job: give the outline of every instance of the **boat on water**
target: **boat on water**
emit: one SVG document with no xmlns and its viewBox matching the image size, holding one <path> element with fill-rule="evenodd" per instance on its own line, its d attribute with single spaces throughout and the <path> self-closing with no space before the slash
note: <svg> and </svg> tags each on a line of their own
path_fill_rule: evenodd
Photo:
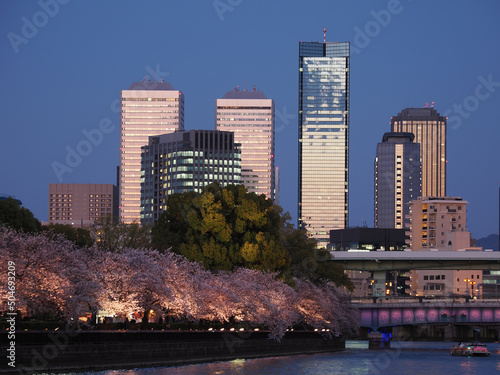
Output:
<svg viewBox="0 0 500 375">
<path fill-rule="evenodd" d="M 486 345 L 482 343 L 472 342 L 468 342 L 464 343 L 460 342 L 458 345 L 454 345 L 450 350 L 450 355 L 455 356 L 490 356 L 490 352 L 488 350 Z"/>
</svg>

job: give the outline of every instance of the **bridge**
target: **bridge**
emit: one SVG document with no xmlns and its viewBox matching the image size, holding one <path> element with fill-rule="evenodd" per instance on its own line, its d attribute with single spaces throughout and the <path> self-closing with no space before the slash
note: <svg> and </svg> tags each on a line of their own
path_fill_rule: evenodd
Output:
<svg viewBox="0 0 500 375">
<path fill-rule="evenodd" d="M 361 322 L 359 326 L 367 328 L 376 329 L 382 327 L 444 323 L 458 323 L 491 324 L 500 323 L 500 301 L 483 301 L 468 303 L 455 302 L 451 300 L 433 300 L 430 302 L 408 302 L 386 303 L 353 303 L 360 311 Z"/>
</svg>

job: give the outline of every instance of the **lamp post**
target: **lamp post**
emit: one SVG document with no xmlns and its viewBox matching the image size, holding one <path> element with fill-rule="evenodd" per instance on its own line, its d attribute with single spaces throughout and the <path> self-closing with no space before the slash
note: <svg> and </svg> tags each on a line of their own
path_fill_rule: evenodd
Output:
<svg viewBox="0 0 500 375">
<path fill-rule="evenodd" d="M 470 282 L 471 284 L 471 279 L 467 279 L 469 278 L 465 279 L 464 280 L 464 281 L 466 285 L 465 284 L 466 288 L 466 294 L 469 298 L 470 297 L 469 288 Z"/>
</svg>

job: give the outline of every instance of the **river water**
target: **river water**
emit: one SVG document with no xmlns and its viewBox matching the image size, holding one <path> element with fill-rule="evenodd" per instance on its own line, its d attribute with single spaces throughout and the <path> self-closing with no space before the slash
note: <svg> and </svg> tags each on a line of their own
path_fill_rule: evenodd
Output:
<svg viewBox="0 0 500 375">
<path fill-rule="evenodd" d="M 316 354 L 229 361 L 181 366 L 107 371 L 96 373 L 82 373 L 77 375 L 204 375 L 208 374 L 227 375 L 332 375 L 372 375 L 376 374 L 393 375 L 479 375 L 500 374 L 500 345 L 496 343 L 489 343 L 488 348 L 491 353 L 491 357 L 462 357 L 450 356 L 449 349 L 455 343 L 441 342 L 391 342 L 391 349 L 381 350 L 368 350 L 368 341 L 346 341 L 346 351 Z"/>
</svg>

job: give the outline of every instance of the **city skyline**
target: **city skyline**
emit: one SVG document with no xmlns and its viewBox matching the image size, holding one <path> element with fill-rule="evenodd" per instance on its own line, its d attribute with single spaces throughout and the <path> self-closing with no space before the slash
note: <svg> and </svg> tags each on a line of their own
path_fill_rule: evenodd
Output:
<svg viewBox="0 0 500 375">
<path fill-rule="evenodd" d="M 46 10 L 38 3 L 6 1 L 0 4 L 0 35 L 2 92 L 3 134 L 1 142 L 0 193 L 14 195 L 42 221 L 48 218 L 46 197 L 50 183 L 116 183 L 116 167 L 119 162 L 119 91 L 145 76 L 157 81 L 163 78 L 185 94 L 185 129 L 214 129 L 214 101 L 236 85 L 250 87 L 254 84 L 276 102 L 276 162 L 281 178 L 280 203 L 297 220 L 297 199 L 298 45 L 300 41 L 323 42 L 323 27 L 327 27 L 326 40 L 351 42 L 350 174 L 350 226 L 362 225 L 373 217 L 373 155 L 382 134 L 387 131 L 391 116 L 407 107 L 422 107 L 431 102 L 440 114 L 448 117 L 447 195 L 462 197 L 469 202 L 467 227 L 476 239 L 498 231 L 498 186 L 500 177 L 497 169 L 488 167 L 500 163 L 497 146 L 500 130 L 496 123 L 496 105 L 500 99 L 500 69 L 497 65 L 500 53 L 494 46 L 500 31 L 496 18 L 500 5 L 495 2 L 361 2 L 354 4 L 320 1 L 305 6 L 300 2 L 234 2 L 221 11 L 210 2 L 178 3 L 172 4 L 113 2 L 68 2 Z M 468 14 L 468 24 L 456 22 Z M 23 142 L 24 151 L 19 151 L 18 142 Z"/>
</svg>

